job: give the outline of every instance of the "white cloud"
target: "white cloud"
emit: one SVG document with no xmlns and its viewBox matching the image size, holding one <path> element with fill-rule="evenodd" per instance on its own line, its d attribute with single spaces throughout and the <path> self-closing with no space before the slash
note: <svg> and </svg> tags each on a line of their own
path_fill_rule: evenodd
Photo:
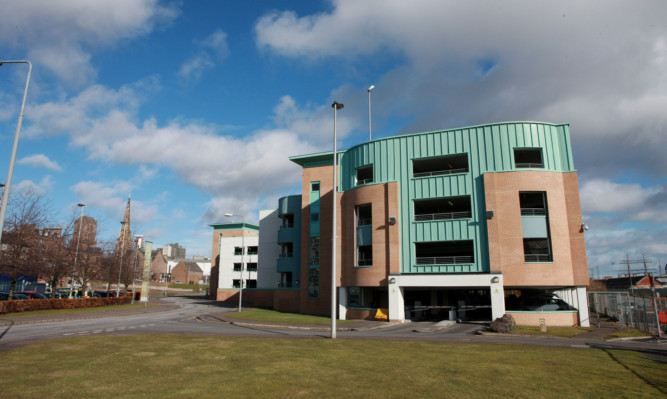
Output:
<svg viewBox="0 0 667 399">
<path fill-rule="evenodd" d="M 0 44 L 27 50 L 27 58 L 40 67 L 49 69 L 63 80 L 67 84 L 78 87 L 90 82 L 95 77 L 96 72 L 90 61 L 93 49 L 98 50 L 103 46 L 111 46 L 121 40 L 144 35 L 152 31 L 157 24 L 165 23 L 174 19 L 178 12 L 174 7 L 162 5 L 158 0 L 63 0 L 59 1 L 43 0 L 5 0 L 0 15 Z"/>
<path fill-rule="evenodd" d="M 589 181 L 583 184 L 580 190 L 582 208 L 585 213 L 610 213 L 625 212 L 632 210 L 642 209 L 650 197 L 660 191 L 660 188 L 644 188 L 637 184 L 621 184 L 599 179 Z"/>
<path fill-rule="evenodd" d="M 354 73 L 358 65 L 382 63 L 386 58 L 403 60 L 402 64 L 390 66 L 379 79 L 374 79 L 374 124 L 381 135 L 383 122 L 399 115 L 413 120 L 402 132 L 424 131 L 507 120 L 537 120 L 571 123 L 575 152 L 586 152 L 588 157 L 576 159 L 578 168 L 592 175 L 619 173 L 629 166 L 654 177 L 667 169 L 667 158 L 662 155 L 667 144 L 664 128 L 667 124 L 667 71 L 667 27 L 664 23 L 664 1 L 644 1 L 641 7 L 623 1 L 612 1 L 602 8 L 590 2 L 566 1 L 556 3 L 507 1 L 491 5 L 478 1 L 463 2 L 434 0 L 385 0 L 365 1 L 333 0 L 330 12 L 300 16 L 291 11 L 273 12 L 260 18 L 255 27 L 258 48 L 274 54 L 317 62 L 332 62 L 329 57 L 343 58 L 338 64 Z M 346 104 L 345 113 L 361 122 L 363 112 L 361 87 L 339 89 L 336 98 Z"/>
<path fill-rule="evenodd" d="M 228 56 L 229 50 L 227 44 L 227 34 L 218 29 L 204 40 L 199 41 L 195 40 L 195 44 L 199 50 L 191 57 L 179 68 L 178 75 L 182 78 L 188 80 L 199 80 L 204 72 L 216 66 L 215 59 L 222 59 Z"/>
<path fill-rule="evenodd" d="M 62 169 L 60 165 L 57 162 L 53 161 L 43 154 L 35 154 L 23 158 L 17 161 L 18 164 L 23 165 L 28 165 L 34 167 L 41 167 L 52 170 L 57 171 L 61 171 Z"/>
<path fill-rule="evenodd" d="M 27 191 L 35 193 L 39 195 L 44 195 L 48 194 L 53 185 L 53 181 L 51 180 L 51 176 L 47 175 L 41 179 L 37 184 L 31 180 L 23 180 L 17 184 L 12 185 L 10 193 L 18 193 Z"/>
</svg>

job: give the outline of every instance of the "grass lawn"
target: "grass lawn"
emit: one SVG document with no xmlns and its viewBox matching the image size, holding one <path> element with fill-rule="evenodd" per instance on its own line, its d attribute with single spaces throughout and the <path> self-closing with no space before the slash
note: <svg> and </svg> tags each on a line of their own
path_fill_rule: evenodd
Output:
<svg viewBox="0 0 667 399">
<path fill-rule="evenodd" d="M 586 327 L 547 327 L 547 332 L 542 332 L 539 326 L 515 326 L 515 328 L 512 332 L 513 334 L 536 335 L 543 335 L 554 336 L 564 338 L 571 338 L 577 335 L 589 332 L 595 330 L 594 328 Z"/>
<path fill-rule="evenodd" d="M 26 312 L 9 313 L 0 315 L 0 320 L 2 319 L 22 317 L 43 316 L 66 314 L 72 314 L 96 312 L 115 311 L 115 310 L 124 309 L 143 308 L 146 306 L 154 306 L 154 304 L 134 303 L 136 304 L 115 305 L 111 306 L 95 307 L 71 309 L 62 309 L 42 310 Z"/>
<path fill-rule="evenodd" d="M 235 313 L 227 313 L 226 316 L 232 318 L 244 320 L 249 320 L 261 322 L 274 322 L 294 324 L 314 324 L 329 325 L 331 321 L 330 317 L 306 315 L 291 313 L 286 313 L 264 308 L 254 308 L 249 310 Z M 337 320 L 337 324 L 342 324 L 349 323 L 349 320 Z"/>
<path fill-rule="evenodd" d="M 667 365 L 654 362 L 635 352 L 589 349 L 477 344 L 459 344 L 401 341 L 306 339 L 275 338 L 269 339 L 171 335 L 133 335 L 75 337 L 39 343 L 0 354 L 2 369 L 2 397 L 15 398 L 53 397 L 132 398 L 249 398 L 516 398 L 663 398 L 667 390 Z"/>
<path fill-rule="evenodd" d="M 640 337 L 645 337 L 651 335 L 649 334 L 634 328 L 625 328 L 614 333 L 606 335 L 604 338 L 607 339 L 621 338 Z"/>
</svg>

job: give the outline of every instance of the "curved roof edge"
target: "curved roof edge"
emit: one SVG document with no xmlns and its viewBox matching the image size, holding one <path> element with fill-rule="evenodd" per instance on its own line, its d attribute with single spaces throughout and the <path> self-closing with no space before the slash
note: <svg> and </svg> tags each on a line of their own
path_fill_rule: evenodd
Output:
<svg viewBox="0 0 667 399">
<path fill-rule="evenodd" d="M 378 142 L 395 138 L 437 133 L 449 132 L 454 131 L 503 125 L 518 124 L 533 124 L 548 125 L 557 127 L 562 126 L 569 126 L 569 123 L 557 123 L 534 121 L 506 121 L 500 122 L 488 123 L 468 126 L 421 132 L 400 134 L 378 138 L 355 145 L 345 150 L 338 150 L 337 153 L 341 154 L 354 148 L 374 142 Z M 333 150 L 327 152 L 315 153 L 288 157 L 291 161 L 298 164 L 303 167 L 327 166 L 333 164 Z"/>
</svg>

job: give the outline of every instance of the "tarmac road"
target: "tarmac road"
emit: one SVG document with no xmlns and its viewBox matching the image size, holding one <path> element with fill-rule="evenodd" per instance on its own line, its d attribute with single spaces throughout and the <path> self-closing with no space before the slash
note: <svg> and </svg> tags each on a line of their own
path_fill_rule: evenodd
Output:
<svg viewBox="0 0 667 399">
<path fill-rule="evenodd" d="M 236 307 L 198 297 L 168 297 L 151 300 L 155 305 L 150 307 L 106 312 L 93 312 L 70 315 L 31 317 L 18 317 L 0 320 L 0 352 L 36 342 L 73 336 L 96 335 L 123 335 L 145 333 L 194 334 L 225 336 L 317 338 L 330 338 L 330 327 L 318 325 L 292 326 L 274 323 L 261 323 L 237 321 L 226 316 L 229 312 L 236 312 Z M 410 340 L 440 342 L 511 344 L 587 348 L 632 350 L 642 352 L 657 361 L 667 362 L 667 340 L 648 339 L 627 341 L 607 341 L 601 338 L 613 327 L 608 327 L 570 339 L 547 337 L 477 334 L 485 325 L 477 323 L 459 323 L 447 327 L 431 322 L 397 324 L 371 321 L 355 321 L 346 323 L 338 323 L 337 339 L 350 339 Z"/>
</svg>

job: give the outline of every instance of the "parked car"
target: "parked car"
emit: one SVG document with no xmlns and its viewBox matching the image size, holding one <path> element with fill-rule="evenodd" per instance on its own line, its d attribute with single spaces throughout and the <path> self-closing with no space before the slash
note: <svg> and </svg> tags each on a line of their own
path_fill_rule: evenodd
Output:
<svg viewBox="0 0 667 399">
<path fill-rule="evenodd" d="M 25 291 L 16 293 L 15 294 L 21 294 L 25 295 L 30 299 L 48 299 L 48 297 L 43 294 L 36 291 Z"/>
<path fill-rule="evenodd" d="M 14 293 L 13 298 L 15 300 L 28 300 L 30 299 L 27 295 L 19 293 Z"/>
<path fill-rule="evenodd" d="M 523 300 L 521 310 L 534 311 L 548 311 L 571 310 L 575 310 L 574 308 L 564 301 L 556 296 L 542 295 L 538 295 L 534 296 L 529 296 Z"/>
<path fill-rule="evenodd" d="M 96 290 L 98 291 L 93 291 L 92 294 L 93 297 L 116 297 L 116 293 L 112 291 L 106 291 Z"/>
</svg>

